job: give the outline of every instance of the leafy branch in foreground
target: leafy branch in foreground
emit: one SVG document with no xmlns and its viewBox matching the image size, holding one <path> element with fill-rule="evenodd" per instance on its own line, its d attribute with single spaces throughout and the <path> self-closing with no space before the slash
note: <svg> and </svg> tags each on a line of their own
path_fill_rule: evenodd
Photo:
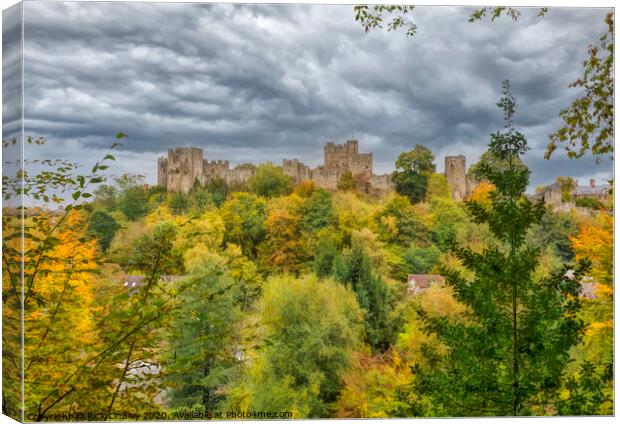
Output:
<svg viewBox="0 0 620 424">
<path fill-rule="evenodd" d="M 582 77 L 568 86 L 572 88 L 582 88 L 582 92 L 579 97 L 574 100 L 571 105 L 560 112 L 560 116 L 564 122 L 562 127 L 550 135 L 545 158 L 549 159 L 558 146 L 563 144 L 569 158 L 581 158 L 589 149 L 594 156 L 597 162 L 608 155 L 613 161 L 614 119 L 614 19 L 613 13 L 608 13 L 605 19 L 607 26 L 607 32 L 600 37 L 600 46 L 588 46 L 588 58 L 583 62 L 584 72 Z"/>
<path fill-rule="evenodd" d="M 412 16 L 416 6 L 408 5 L 374 5 L 372 8 L 367 5 L 354 5 L 355 20 L 359 22 L 366 33 L 376 28 L 383 29 L 383 24 L 387 22 L 387 31 L 394 31 L 401 28 L 406 28 L 406 37 L 413 37 L 417 32 L 417 26 Z M 484 7 L 474 11 L 470 16 L 468 21 L 473 22 L 481 20 L 488 15 L 492 21 L 498 18 L 504 13 L 515 21 L 519 19 L 521 15 L 521 11 L 517 8 L 505 7 Z M 537 16 L 542 17 L 547 13 L 548 8 L 541 7 Z"/>
</svg>

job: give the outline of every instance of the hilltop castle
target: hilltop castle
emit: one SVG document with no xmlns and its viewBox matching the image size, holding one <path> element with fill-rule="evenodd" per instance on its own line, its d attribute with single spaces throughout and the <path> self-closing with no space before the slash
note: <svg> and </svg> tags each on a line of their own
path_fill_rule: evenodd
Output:
<svg viewBox="0 0 620 424">
<path fill-rule="evenodd" d="M 295 184 L 305 180 L 314 182 L 317 186 L 336 191 L 338 182 L 345 172 L 350 172 L 356 181 L 358 192 L 379 193 L 390 191 L 394 189 L 390 174 L 377 175 L 373 173 L 373 153 L 358 153 L 358 140 L 347 140 L 344 144 L 326 143 L 324 147 L 324 164 L 313 169 L 297 159 L 284 159 L 281 164 L 284 174 L 290 176 Z M 164 187 L 170 192 L 188 192 L 196 181 L 201 184 L 218 177 L 229 184 L 243 182 L 255 174 L 256 166 L 249 164 L 243 164 L 231 169 L 228 160 L 210 161 L 204 158 L 203 150 L 195 147 L 169 149 L 166 157 L 158 158 L 158 185 Z M 445 157 L 445 176 L 452 190 L 453 199 L 462 200 L 469 196 L 477 184 L 472 175 L 466 172 L 466 164 L 464 155 Z"/>
<path fill-rule="evenodd" d="M 290 176 L 295 184 L 305 180 L 313 181 L 317 186 L 332 190 L 337 189 L 337 184 L 341 176 L 347 171 L 351 172 L 357 184 L 358 190 L 366 192 L 388 191 L 393 189 L 390 175 L 375 175 L 372 171 L 373 164 L 372 153 L 358 153 L 358 140 L 349 140 L 343 145 L 338 145 L 332 142 L 327 143 L 324 147 L 324 165 L 311 169 L 303 163 L 296 159 L 283 159 L 282 166 L 284 174 Z M 192 147 L 188 148 L 178 147 L 174 149 L 169 149 L 167 157 L 158 158 L 158 186 L 166 187 L 168 192 L 188 192 L 197 180 L 201 184 L 217 177 L 222 179 L 228 183 L 241 182 L 245 181 L 255 174 L 256 166 L 249 164 L 239 165 L 231 169 L 228 160 L 209 161 L 204 158 L 202 149 Z"/>
</svg>

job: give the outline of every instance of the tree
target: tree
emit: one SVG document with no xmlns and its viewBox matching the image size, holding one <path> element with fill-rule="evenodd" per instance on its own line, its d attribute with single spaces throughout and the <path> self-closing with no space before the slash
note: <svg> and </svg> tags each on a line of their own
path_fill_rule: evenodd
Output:
<svg viewBox="0 0 620 424">
<path fill-rule="evenodd" d="M 339 253 L 335 241 L 330 237 L 324 236 L 319 239 L 316 250 L 313 266 L 315 274 L 320 278 L 324 278 L 332 274 L 334 264 L 338 257 Z"/>
<path fill-rule="evenodd" d="M 430 203 L 430 208 L 431 212 L 434 216 L 434 224 L 432 228 L 432 241 L 442 252 L 448 250 L 452 243 L 456 238 L 459 230 L 464 226 L 467 221 L 465 212 L 461 203 L 458 203 L 449 197 L 443 198 L 433 198 Z"/>
<path fill-rule="evenodd" d="M 374 350 L 386 351 L 392 342 L 395 334 L 390 318 L 390 294 L 388 288 L 382 279 L 372 273 L 372 268 L 368 256 L 358 244 L 354 244 L 349 253 L 344 255 L 334 266 L 334 275 L 337 280 L 351 288 L 356 295 L 357 300 L 361 308 L 366 311 L 364 322 L 366 341 Z"/>
<path fill-rule="evenodd" d="M 275 411 L 291 411 L 295 419 L 306 417 L 329 417 L 331 403 L 335 401 L 341 388 L 343 375 L 349 366 L 351 353 L 361 347 L 362 313 L 352 292 L 343 286 L 329 279 L 321 281 L 314 276 L 308 275 L 300 278 L 285 276 L 273 277 L 267 281 L 262 298 L 258 305 L 260 328 L 257 350 L 240 382 L 231 389 L 229 408 L 236 410 Z"/>
<path fill-rule="evenodd" d="M 175 225 L 169 222 L 164 221 L 154 227 L 150 233 L 140 236 L 133 244 L 131 254 L 128 259 L 127 267 L 131 269 L 140 271 L 146 274 L 155 265 L 160 273 L 165 274 L 177 274 L 182 272 L 182 258 L 173 250 L 177 229 Z"/>
<path fill-rule="evenodd" d="M 133 185 L 123 189 L 118 202 L 118 207 L 129 220 L 134 221 L 145 215 L 148 211 L 148 202 L 149 200 L 147 191 L 144 187 L 137 185 Z"/>
<path fill-rule="evenodd" d="M 588 57 L 583 63 L 583 76 L 568 86 L 572 88 L 579 88 L 582 92 L 570 105 L 559 113 L 564 122 L 562 127 L 550 135 L 545 158 L 549 159 L 554 151 L 563 144 L 569 158 L 580 158 L 589 150 L 598 162 L 604 157 L 613 158 L 614 120 L 614 16 L 612 11 L 606 15 L 605 22 L 608 31 L 600 38 L 600 46 L 588 46 Z"/>
<path fill-rule="evenodd" d="M 296 211 L 300 216 L 302 220 L 302 225 L 307 229 L 314 232 L 334 223 L 336 220 L 334 214 L 331 197 L 328 191 L 321 188 L 315 188 L 308 196 L 302 197 L 303 201 L 297 209 Z"/>
<path fill-rule="evenodd" d="M 428 180 L 426 195 L 426 201 L 429 202 L 438 197 L 445 198 L 450 198 L 451 194 L 449 185 L 446 178 L 444 174 L 433 173 Z"/>
<path fill-rule="evenodd" d="M 266 197 L 276 197 L 290 194 L 292 187 L 292 182 L 291 178 L 283 173 L 283 169 L 280 167 L 267 163 L 268 164 L 262 164 L 257 167 L 256 172 L 249 180 L 248 183 L 252 190 L 258 195 Z"/>
<path fill-rule="evenodd" d="M 392 179 L 395 184 L 396 193 L 409 197 L 412 203 L 417 203 L 425 200 L 429 178 L 434 172 L 435 168 L 433 164 L 434 156 L 430 150 L 425 147 L 420 145 L 416 145 L 414 150 L 400 154 L 395 164 L 396 169 L 392 175 Z"/>
<path fill-rule="evenodd" d="M 356 181 L 353 175 L 350 170 L 345 170 L 340 176 L 337 185 L 337 189 L 343 191 L 355 191 L 357 187 Z"/>
<path fill-rule="evenodd" d="M 265 221 L 266 236 L 258 249 L 259 256 L 268 268 L 275 271 L 298 274 L 312 257 L 308 244 L 308 238 L 303 233 L 302 217 L 294 211 L 295 206 L 286 204 L 281 207 L 274 207 L 269 213 Z"/>
<path fill-rule="evenodd" d="M 491 206 L 472 201 L 466 205 L 475 223 L 487 223 L 500 246 L 487 246 L 480 254 L 455 244 L 452 251 L 475 276 L 468 280 L 459 271 L 443 269 L 447 284 L 454 288 L 456 300 L 465 305 L 467 311 L 465 322 L 450 321 L 444 317 L 425 317 L 425 325 L 446 347 L 446 351 L 426 349 L 427 360 L 434 366 L 432 372 L 418 368 L 418 390 L 427 390 L 454 415 L 529 415 L 538 407 L 550 404 L 562 383 L 562 374 L 569 358 L 569 349 L 580 341 L 583 325 L 576 316 L 580 306 L 577 296 L 580 287 L 579 280 L 588 266 L 582 261 L 576 268 L 572 279 L 566 266 L 538 282 L 533 277 L 540 251 L 524 244 L 526 232 L 531 225 L 540 221 L 544 212 L 543 201 L 533 204 L 523 195 L 529 181 L 529 170 L 514 165 L 515 159 L 526 151 L 527 143 L 524 136 L 513 128 L 513 116 L 516 103 L 510 92 L 509 82 L 503 82 L 503 96 L 497 104 L 504 111 L 505 131 L 491 134 L 490 152 L 501 161 L 508 160 L 508 167 L 499 169 L 483 164 L 478 171 L 497 188 L 490 194 Z"/>
<path fill-rule="evenodd" d="M 233 243 L 239 245 L 248 257 L 253 258 L 256 256 L 256 248 L 265 236 L 265 221 L 267 214 L 266 203 L 264 199 L 249 193 L 238 192 L 233 194 L 230 199 L 223 204 L 220 210 L 220 214 L 225 226 L 225 243 Z"/>
<path fill-rule="evenodd" d="M 168 200 L 168 206 L 173 215 L 182 215 L 186 214 L 190 207 L 190 201 L 187 195 L 181 192 L 174 192 L 169 195 Z"/>
<path fill-rule="evenodd" d="M 224 203 L 227 198 L 230 191 L 228 185 L 224 179 L 217 177 L 207 180 L 204 187 L 211 196 L 211 198 L 216 206 L 219 207 Z"/>
<path fill-rule="evenodd" d="M 170 407 L 189 407 L 200 405 L 203 411 L 213 411 L 222 398 L 222 391 L 230 378 L 231 371 L 236 365 L 236 347 L 240 344 L 234 327 L 241 315 L 241 306 L 239 302 L 240 286 L 230 275 L 227 269 L 211 257 L 207 256 L 194 264 L 189 271 L 189 276 L 175 283 L 181 293 L 178 300 L 182 305 L 172 320 L 172 329 L 169 336 L 169 349 L 166 360 L 165 384 L 169 389 Z"/>
<path fill-rule="evenodd" d="M 568 213 L 556 212 L 548 209 L 542 218 L 540 222 L 534 225 L 530 228 L 526 237 L 527 244 L 542 250 L 550 247 L 562 261 L 567 262 L 574 260 L 575 256 L 570 239 L 578 233 L 578 229 L 575 216 Z"/>
<path fill-rule="evenodd" d="M 556 183 L 560 184 L 561 187 L 562 199 L 563 202 L 571 202 L 571 194 L 573 190 L 577 185 L 576 181 L 570 177 L 558 176 L 556 179 Z"/>
<path fill-rule="evenodd" d="M 383 241 L 394 243 L 404 246 L 408 246 L 411 242 L 416 241 L 424 244 L 430 241 L 430 230 L 424 225 L 416 214 L 408 198 L 403 196 L 395 196 L 392 200 L 387 203 L 382 210 L 375 214 L 375 221 L 379 230 L 379 235 Z"/>
<path fill-rule="evenodd" d="M 116 232 L 120 227 L 113 217 L 103 211 L 95 211 L 90 218 L 87 232 L 95 237 L 102 251 L 107 251 Z"/>
<path fill-rule="evenodd" d="M 404 251 L 402 258 L 403 258 L 403 262 L 402 267 L 405 269 L 407 274 L 427 274 L 439 263 L 440 251 L 436 246 L 432 245 L 425 248 L 413 245 Z"/>
</svg>

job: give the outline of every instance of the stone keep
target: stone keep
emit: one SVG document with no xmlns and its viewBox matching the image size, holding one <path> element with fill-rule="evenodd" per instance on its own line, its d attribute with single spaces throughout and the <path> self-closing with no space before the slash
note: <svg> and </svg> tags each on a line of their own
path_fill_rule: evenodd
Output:
<svg viewBox="0 0 620 424">
<path fill-rule="evenodd" d="M 230 169 L 230 165 L 228 160 L 209 161 L 204 159 L 203 150 L 199 148 L 189 147 L 176 147 L 178 148 L 168 150 L 167 157 L 162 157 L 158 159 L 158 185 L 166 188 L 168 192 L 180 192 L 187 193 L 193 186 L 196 181 L 202 184 L 214 179 L 219 178 L 230 184 L 245 181 L 255 174 L 256 166 L 249 164 L 237 165 L 234 169 Z"/>
<path fill-rule="evenodd" d="M 478 184 L 474 176 L 467 172 L 466 163 L 466 159 L 464 155 L 460 155 L 456 156 L 445 156 L 445 173 L 446 179 L 452 190 L 452 198 L 456 201 L 460 201 L 470 196 Z"/>
</svg>

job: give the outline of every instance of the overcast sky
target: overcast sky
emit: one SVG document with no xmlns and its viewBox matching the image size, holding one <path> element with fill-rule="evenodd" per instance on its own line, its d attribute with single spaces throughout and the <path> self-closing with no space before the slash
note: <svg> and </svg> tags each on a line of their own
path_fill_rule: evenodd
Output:
<svg viewBox="0 0 620 424">
<path fill-rule="evenodd" d="M 604 31 L 605 9 L 551 8 L 545 18 L 536 17 L 537 9 L 526 10 L 518 23 L 506 18 L 493 22 L 466 22 L 473 9 L 462 7 L 418 7 L 414 14 L 419 34 L 408 39 L 403 31 L 364 33 L 354 19 L 353 6 L 267 5 L 202 5 L 190 4 L 28 2 L 24 4 L 25 32 L 25 133 L 48 138 L 48 146 L 33 148 L 29 155 L 43 157 L 67 157 L 87 163 L 102 155 L 119 130 L 129 135 L 114 171 L 143 173 L 151 184 L 156 181 L 156 159 L 172 146 L 202 146 L 208 159 L 228 159 L 233 163 L 273 161 L 280 164 L 283 158 L 297 158 L 312 166 L 322 164 L 322 147 L 325 142 L 357 138 L 362 152 L 374 152 L 375 173 L 391 172 L 398 154 L 420 143 L 434 151 L 439 171 L 443 171 L 444 155 L 465 154 L 470 166 L 486 148 L 490 134 L 502 126 L 502 113 L 496 106 L 502 79 L 510 79 L 518 104 L 515 125 L 526 135 L 531 149 L 524 160 L 532 171 L 531 186 L 551 182 L 559 175 L 570 175 L 584 182 L 592 176 L 599 182 L 613 172 L 609 162 L 597 165 L 589 158 L 569 161 L 559 149 L 549 162 L 542 158 L 549 134 L 561 125 L 558 114 L 579 92 L 566 86 L 581 75 L 588 44 L 595 43 Z"/>
</svg>

